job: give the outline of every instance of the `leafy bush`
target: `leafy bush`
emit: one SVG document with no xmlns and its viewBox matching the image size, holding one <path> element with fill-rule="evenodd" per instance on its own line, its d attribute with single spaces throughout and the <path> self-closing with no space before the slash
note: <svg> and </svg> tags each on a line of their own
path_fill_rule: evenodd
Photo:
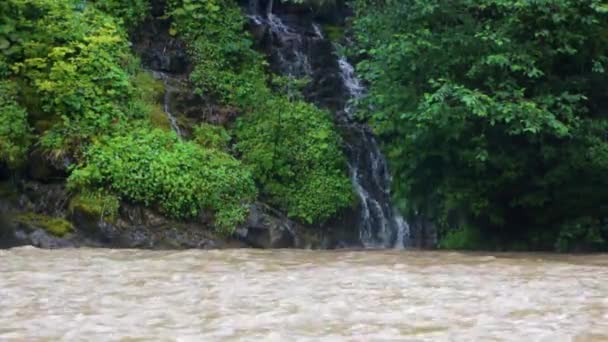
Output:
<svg viewBox="0 0 608 342">
<path fill-rule="evenodd" d="M 346 163 L 332 119 L 328 113 L 302 101 L 288 101 L 292 94 L 273 91 L 269 86 L 271 78 L 265 72 L 266 63 L 260 54 L 252 49 L 252 40 L 244 30 L 245 19 L 235 1 L 211 0 L 203 3 L 192 0 L 172 0 L 170 4 L 170 14 L 173 19 L 174 31 L 187 42 L 194 68 L 190 78 L 200 93 L 218 98 L 222 103 L 238 107 L 246 113 L 238 121 L 236 130 L 237 150 L 242 156 L 244 163 L 252 167 L 255 178 L 260 185 L 264 198 L 274 205 L 286 211 L 289 216 L 311 223 L 325 220 L 352 202 L 352 188 L 345 171 Z M 221 134 L 209 136 L 210 126 L 206 126 L 194 133 L 197 141 L 205 146 L 216 146 L 229 139 Z M 294 82 L 274 76 L 275 86 L 281 88 L 292 88 Z"/>
<path fill-rule="evenodd" d="M 227 131 L 221 126 L 213 125 L 204 123 L 194 127 L 194 141 L 203 147 L 220 150 L 227 150 L 229 144 L 231 140 L 231 138 Z"/>
<path fill-rule="evenodd" d="M 608 225 L 604 224 L 598 220 L 587 217 L 564 223 L 560 227 L 559 234 L 556 243 L 555 249 L 561 252 L 568 252 L 584 250 L 594 250 L 596 251 L 607 250 L 606 245 L 606 238 L 608 238 Z"/>
<path fill-rule="evenodd" d="M 263 71 L 263 57 L 252 49 L 252 41 L 244 29 L 246 18 L 242 15 L 241 10 L 233 0 L 210 0 L 202 3 L 194 0 L 171 0 L 170 5 L 170 14 L 173 19 L 173 29 L 188 43 L 190 54 L 194 67 L 190 77 L 200 94 L 209 95 L 225 103 L 244 105 L 253 105 L 252 97 L 259 93 L 260 89 L 264 89 L 266 77 Z"/>
<path fill-rule="evenodd" d="M 66 154 L 76 155 L 95 136 L 120 131 L 133 119 L 147 115 L 145 107 L 132 83 L 132 78 L 139 63 L 131 54 L 126 34 L 116 20 L 92 6 L 81 6 L 79 1 L 9 0 L 0 4 L 0 15 L 5 21 L 0 38 L 8 43 L 8 48 L 2 50 L 12 77 L 18 78 L 24 106 L 31 117 L 30 121 L 52 123 L 36 133 L 42 135 L 41 144 L 44 149 L 57 155 Z"/>
<path fill-rule="evenodd" d="M 7 81 L 0 81 L 0 161 L 6 163 L 9 167 L 14 168 L 20 166 L 24 159 L 31 143 L 31 129 L 28 123 L 26 111 L 15 100 L 16 93 L 15 85 Z"/>
<path fill-rule="evenodd" d="M 242 155 L 243 161 L 253 167 L 255 177 L 262 185 L 264 193 L 268 195 L 271 203 L 287 211 L 290 216 L 299 218 L 309 223 L 323 221 L 342 208 L 349 206 L 352 202 L 352 187 L 345 173 L 345 159 L 340 147 L 341 140 L 335 131 L 329 113 L 322 111 L 311 105 L 303 102 L 291 102 L 282 97 L 276 97 L 268 100 L 266 104 L 252 113 L 241 118 L 238 123 L 237 132 L 238 142 L 236 148 Z"/>
<path fill-rule="evenodd" d="M 483 245 L 489 245 L 482 236 L 479 228 L 470 225 L 466 225 L 460 229 L 448 231 L 446 235 L 439 241 L 439 247 L 443 249 L 458 250 L 470 250 L 483 249 Z"/>
<path fill-rule="evenodd" d="M 562 223 L 582 217 L 602 218 L 608 215 L 608 166 L 608 122 L 605 112 L 608 96 L 602 90 L 608 81 L 608 38 L 607 34 L 608 10 L 600 0 L 511 1 L 507 0 L 456 1 L 426 0 L 389 1 L 357 0 L 355 29 L 361 61 L 357 68 L 371 86 L 361 109 L 374 108 L 368 114 L 380 135 L 391 162 L 397 197 L 404 200 L 411 212 L 423 213 L 448 226 L 454 213 L 462 213 L 470 221 L 492 235 L 520 238 L 530 226 L 555 231 Z"/>
<path fill-rule="evenodd" d="M 144 20 L 148 16 L 150 9 L 150 2 L 147 0 L 95 0 L 94 3 L 96 7 L 116 18 L 120 18 L 123 22 L 126 28 L 133 28 Z"/>
<path fill-rule="evenodd" d="M 174 133 L 142 128 L 132 131 L 127 135 L 102 139 L 87 150 L 85 161 L 69 176 L 69 187 L 77 189 L 87 189 L 106 188 L 125 199 L 148 205 L 157 204 L 164 213 L 175 218 L 189 218 L 197 216 L 202 209 L 210 209 L 216 213 L 216 226 L 222 231 L 228 233 L 239 223 L 243 221 L 248 210 L 248 204 L 256 195 L 255 186 L 250 173 L 240 162 L 223 152 L 212 149 L 205 149 L 193 143 L 180 141 Z"/>
</svg>

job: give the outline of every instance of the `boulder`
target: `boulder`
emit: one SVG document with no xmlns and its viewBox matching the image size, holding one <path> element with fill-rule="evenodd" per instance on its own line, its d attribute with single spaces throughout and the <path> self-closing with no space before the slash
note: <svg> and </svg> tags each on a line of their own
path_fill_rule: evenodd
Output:
<svg viewBox="0 0 608 342">
<path fill-rule="evenodd" d="M 257 203 L 251 206 L 249 215 L 246 222 L 242 226 L 238 228 L 236 233 L 239 238 L 246 243 L 256 248 L 288 248 L 295 247 L 295 237 L 294 233 L 297 224 L 286 217 L 281 213 L 262 203 Z"/>
</svg>

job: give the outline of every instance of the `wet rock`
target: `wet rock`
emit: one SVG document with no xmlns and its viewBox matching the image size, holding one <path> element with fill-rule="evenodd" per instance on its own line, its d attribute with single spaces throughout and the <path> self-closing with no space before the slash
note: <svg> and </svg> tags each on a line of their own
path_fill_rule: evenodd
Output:
<svg viewBox="0 0 608 342">
<path fill-rule="evenodd" d="M 75 243 L 69 239 L 57 237 L 50 234 L 42 229 L 36 229 L 33 231 L 28 233 L 26 230 L 15 230 L 15 239 L 19 241 L 20 245 L 29 245 L 34 246 L 40 248 L 50 249 L 65 248 L 69 248 L 76 247 Z"/>
<path fill-rule="evenodd" d="M 204 215 L 196 221 L 182 222 L 171 220 L 150 209 L 135 205 L 122 204 L 118 218 L 114 222 L 98 217 L 93 217 L 76 209 L 72 215 L 72 220 L 79 231 L 86 235 L 88 239 L 100 242 L 107 246 L 117 248 L 173 249 L 213 249 L 229 247 L 246 247 L 232 238 L 220 236 L 215 233 L 208 219 Z"/>
<path fill-rule="evenodd" d="M 169 30 L 171 23 L 169 19 L 159 18 L 151 18 L 144 22 L 132 35 L 132 40 L 134 43 L 134 49 L 142 59 L 142 63 L 152 70 L 160 71 L 177 74 L 189 73 L 190 64 L 187 54 L 187 50 L 184 42 L 170 34 Z"/>
<path fill-rule="evenodd" d="M 287 218 L 279 212 L 262 203 L 258 203 L 251 206 L 249 215 L 244 225 L 237 230 L 237 235 L 248 244 L 257 248 L 289 248 L 295 246 L 295 240 L 294 231 L 296 228 L 296 223 Z"/>
<path fill-rule="evenodd" d="M 437 234 L 437 230 L 435 224 L 430 220 L 426 218 L 421 216 L 410 218 L 409 222 L 410 230 L 409 242 L 408 246 L 416 248 L 427 249 L 432 249 L 437 247 L 438 241 Z"/>
<path fill-rule="evenodd" d="M 52 161 L 47 158 L 38 150 L 35 150 L 29 154 L 28 160 L 26 164 L 27 166 L 27 174 L 30 179 L 37 181 L 49 183 L 56 179 L 60 179 L 65 178 L 67 174 L 67 170 L 71 163 L 71 160 L 64 159 Z"/>
<path fill-rule="evenodd" d="M 21 202 L 22 210 L 34 212 L 52 216 L 62 216 L 62 214 L 66 212 L 70 196 L 66 188 L 64 183 L 60 183 L 44 184 L 44 183 L 28 181 L 20 183 L 19 189 L 22 194 Z"/>
<path fill-rule="evenodd" d="M 0 194 L 6 193 L 11 195 L 0 196 L 0 248 L 30 245 L 42 248 L 87 247 L 137 248 L 156 249 L 180 249 L 201 248 L 206 249 L 247 247 L 236 238 L 221 236 L 215 233 L 212 226 L 212 215 L 205 213 L 195 220 L 188 222 L 175 221 L 164 217 L 154 210 L 140 206 L 123 203 L 116 217 L 105 217 L 82 206 L 68 206 L 70 195 L 63 184 L 46 184 L 35 182 L 24 182 L 15 186 L 0 187 Z M 70 225 L 69 234 L 57 229 L 64 226 L 63 222 Z M 59 233 L 64 236 L 54 236 L 52 232 Z"/>
<path fill-rule="evenodd" d="M 265 249 L 278 248 L 321 249 L 331 249 L 360 246 L 358 234 L 353 221 L 353 215 L 345 211 L 323 225 L 315 226 L 308 226 L 290 219 L 280 212 L 263 203 L 257 203 L 252 205 L 246 222 L 237 229 L 237 236 L 244 242 L 252 247 Z"/>
<path fill-rule="evenodd" d="M 68 234 L 60 237 L 55 235 L 50 227 L 40 220 L 22 219 L 16 219 L 14 215 L 3 215 L 0 219 L 0 248 L 8 248 L 28 245 L 47 249 L 66 248 L 78 246 L 73 234 Z M 57 221 L 64 221 L 60 219 L 46 217 L 41 215 L 36 215 L 45 219 Z"/>
</svg>

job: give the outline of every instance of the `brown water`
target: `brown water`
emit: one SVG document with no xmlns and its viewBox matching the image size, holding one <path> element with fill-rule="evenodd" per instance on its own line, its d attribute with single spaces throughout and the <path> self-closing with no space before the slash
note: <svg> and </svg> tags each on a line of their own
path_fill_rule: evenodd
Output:
<svg viewBox="0 0 608 342">
<path fill-rule="evenodd" d="M 418 341 L 608 341 L 608 256 L 565 256 L 529 254 L 495 255 L 423 252 L 352 252 L 264 251 L 245 250 L 166 252 L 112 250 L 67 250 L 47 251 L 29 248 L 0 251 L 0 340 L 32 341 L 41 340 L 121 340 L 125 341 L 156 340 L 198 341 L 221 340 L 282 341 L 360 341 L 383 340 Z"/>
</svg>

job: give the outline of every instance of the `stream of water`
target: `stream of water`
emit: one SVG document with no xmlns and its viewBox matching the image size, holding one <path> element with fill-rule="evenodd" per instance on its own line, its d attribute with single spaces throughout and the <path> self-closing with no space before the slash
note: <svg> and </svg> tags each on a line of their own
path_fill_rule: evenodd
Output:
<svg viewBox="0 0 608 342">
<path fill-rule="evenodd" d="M 523 254 L 499 254 L 495 255 L 425 252 L 371 251 L 362 252 L 279 251 L 245 250 L 160 252 L 154 251 L 70 249 L 49 251 L 28 247 L 0 251 L 0 341 L 213 341 L 217 340 L 286 341 L 608 341 L 608 255 L 586 256 Z"/>
<path fill-rule="evenodd" d="M 324 53 L 321 44 L 332 44 L 327 41 L 320 25 L 313 21 L 300 20 L 295 16 L 275 14 L 272 0 L 264 6 L 257 0 L 251 0 L 248 7 L 249 17 L 253 25 L 265 27 L 271 44 L 270 54 L 271 60 L 279 72 L 289 77 L 315 79 L 330 79 L 332 75 L 320 70 L 316 70 L 314 65 L 324 64 L 336 65 L 334 72 L 340 86 L 333 91 L 332 97 L 341 99 L 344 104 L 342 109 L 335 111 L 335 119 L 345 138 L 346 151 L 351 182 L 357 195 L 359 204 L 357 226 L 361 245 L 370 248 L 405 248 L 409 243 L 409 226 L 402 216 L 394 209 L 391 200 L 391 180 L 387 162 L 370 128 L 364 123 L 358 122 L 355 116 L 355 107 L 352 103 L 364 95 L 365 89 L 355 73 L 355 69 L 345 56 L 339 54 L 340 48 L 336 45 Z M 324 100 L 316 99 L 317 104 L 324 108 Z M 319 63 L 320 59 L 326 63 Z"/>
</svg>

